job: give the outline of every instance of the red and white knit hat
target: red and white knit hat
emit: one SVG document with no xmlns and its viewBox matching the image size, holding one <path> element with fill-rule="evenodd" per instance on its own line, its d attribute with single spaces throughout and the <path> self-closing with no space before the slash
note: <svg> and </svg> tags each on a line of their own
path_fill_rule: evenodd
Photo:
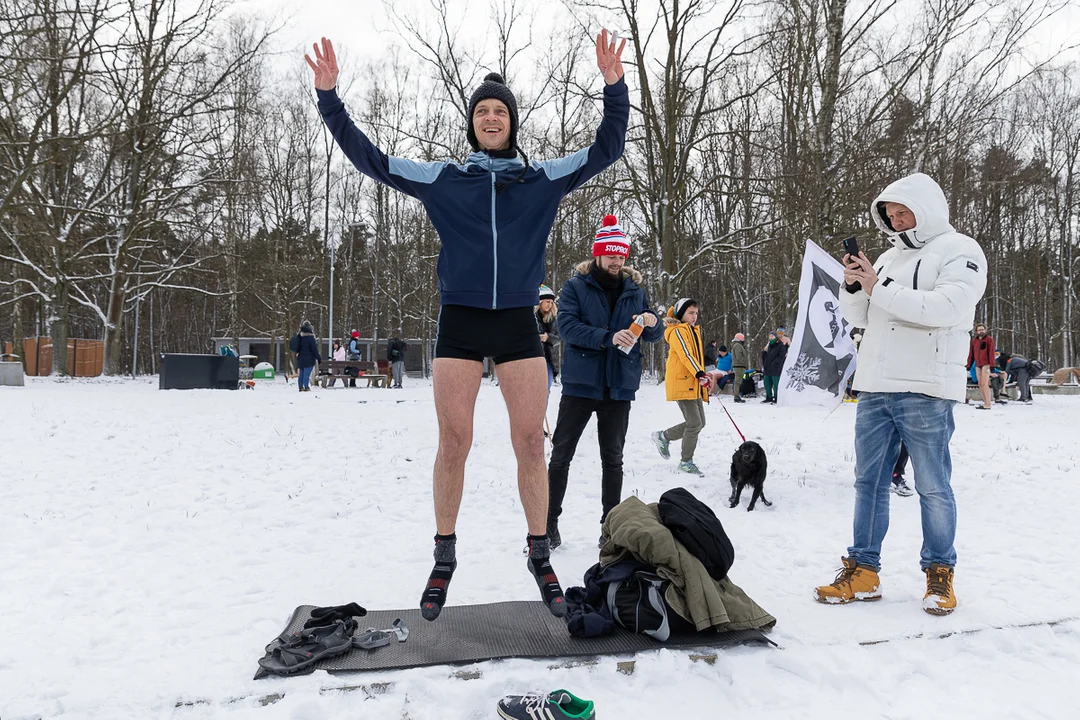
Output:
<svg viewBox="0 0 1080 720">
<path fill-rule="evenodd" d="M 620 255 L 627 259 L 630 253 L 629 239 L 626 233 L 620 228 L 616 216 L 608 214 L 603 218 L 602 227 L 596 232 L 592 256 L 597 257 L 611 255 Z"/>
</svg>

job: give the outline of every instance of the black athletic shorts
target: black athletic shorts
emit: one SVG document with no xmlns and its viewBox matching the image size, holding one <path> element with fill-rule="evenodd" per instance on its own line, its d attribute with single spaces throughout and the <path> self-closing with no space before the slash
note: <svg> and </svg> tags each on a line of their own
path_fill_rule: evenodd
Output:
<svg viewBox="0 0 1080 720">
<path fill-rule="evenodd" d="M 530 307 L 491 310 L 459 305 L 443 305 L 440 309 L 434 355 L 435 359 L 446 358 L 462 359 L 483 362 L 485 357 L 491 357 L 496 364 L 531 358 L 544 358 L 544 353 L 534 309 Z"/>
</svg>

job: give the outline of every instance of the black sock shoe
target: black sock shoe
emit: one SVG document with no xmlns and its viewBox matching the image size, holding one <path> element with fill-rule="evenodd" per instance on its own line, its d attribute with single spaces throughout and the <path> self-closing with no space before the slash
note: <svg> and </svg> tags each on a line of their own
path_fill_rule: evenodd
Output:
<svg viewBox="0 0 1080 720">
<path fill-rule="evenodd" d="M 561 587 L 550 563 L 550 545 L 548 535 L 539 536 L 529 535 L 527 539 L 530 550 L 530 556 L 526 565 L 536 581 L 541 593 L 543 600 L 553 615 L 561 618 L 566 616 L 567 608 Z"/>
<path fill-rule="evenodd" d="M 438 618 L 446 601 L 448 585 L 456 568 L 456 533 L 445 536 L 441 535 L 435 535 L 435 548 L 434 553 L 435 565 L 431 573 L 421 600 L 421 610 L 423 618 L 429 621 L 433 621 Z"/>
</svg>

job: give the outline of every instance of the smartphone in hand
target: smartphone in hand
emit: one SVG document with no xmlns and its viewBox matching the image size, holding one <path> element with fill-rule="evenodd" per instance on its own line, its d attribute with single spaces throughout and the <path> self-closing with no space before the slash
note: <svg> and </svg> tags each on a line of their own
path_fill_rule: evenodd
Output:
<svg viewBox="0 0 1080 720">
<path fill-rule="evenodd" d="M 858 257 L 860 251 L 856 236 L 851 236 L 842 241 L 845 252 L 853 257 Z"/>
<path fill-rule="evenodd" d="M 856 236 L 851 236 L 843 240 L 843 245 L 845 252 L 853 258 L 857 258 L 860 251 Z M 845 288 L 851 293 L 855 293 L 862 289 L 861 284 L 857 282 L 850 285 L 845 285 Z"/>
</svg>

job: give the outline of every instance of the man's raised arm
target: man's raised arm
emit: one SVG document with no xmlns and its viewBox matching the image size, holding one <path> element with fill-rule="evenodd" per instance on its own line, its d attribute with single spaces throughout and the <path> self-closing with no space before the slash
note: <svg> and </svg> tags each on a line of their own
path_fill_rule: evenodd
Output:
<svg viewBox="0 0 1080 720">
<path fill-rule="evenodd" d="M 321 48 L 318 43 L 314 44 L 315 62 L 305 53 L 305 59 L 314 72 L 314 84 L 317 92 L 319 112 L 334 138 L 348 158 L 360 172 L 395 189 L 415 197 L 434 181 L 446 166 L 445 162 L 418 162 L 386 155 L 373 144 L 351 119 L 336 91 L 339 70 L 333 46 L 329 39 L 321 38 Z"/>
<path fill-rule="evenodd" d="M 563 179 L 567 183 L 565 193 L 573 191 L 617 161 L 623 152 L 629 116 L 630 105 L 628 92 L 625 82 L 621 55 L 626 44 L 625 38 L 616 49 L 614 38 L 609 38 L 606 28 L 596 39 L 597 64 L 606 82 L 603 94 L 603 116 L 593 144 L 571 155 L 556 159 L 534 163 L 543 169 L 551 180 Z"/>
</svg>

